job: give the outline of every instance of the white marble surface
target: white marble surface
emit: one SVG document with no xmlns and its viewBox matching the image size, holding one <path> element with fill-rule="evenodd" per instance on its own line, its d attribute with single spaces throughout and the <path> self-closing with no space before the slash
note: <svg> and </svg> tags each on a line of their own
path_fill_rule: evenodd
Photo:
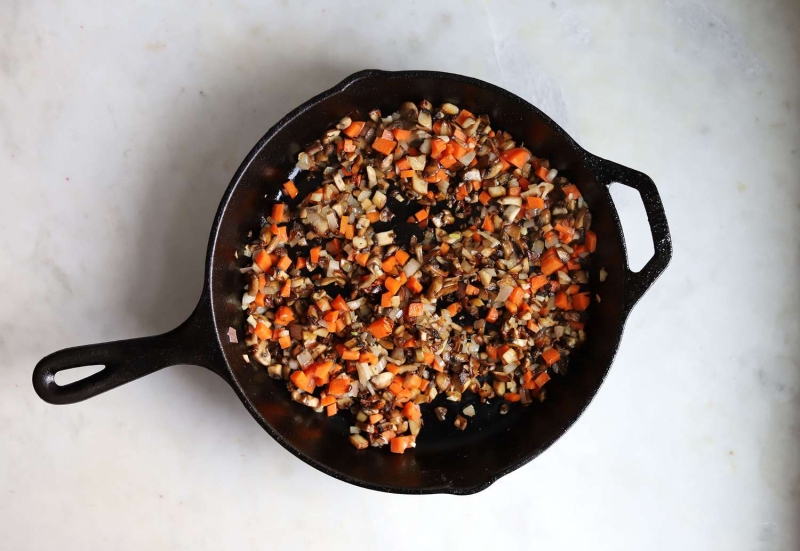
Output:
<svg viewBox="0 0 800 551">
<path fill-rule="evenodd" d="M 14 550 L 350 548 L 355 543 L 389 550 L 461 548 L 639 550 L 792 550 L 800 547 L 799 244 L 800 5 L 794 0 L 757 2 L 680 0 L 601 3 L 585 0 L 362 3 L 202 2 L 77 3 L 7 0 L 0 10 L 0 430 L 0 548 Z M 42 403 L 31 389 L 30 373 L 38 358 L 61 347 L 161 332 L 186 317 L 199 294 L 207 235 L 220 195 L 249 147 L 285 112 L 354 71 L 367 67 L 440 69 L 479 77 L 517 92 L 556 118 L 585 148 L 651 174 L 662 192 L 676 252 L 671 267 L 633 312 L 616 363 L 601 393 L 578 424 L 543 456 L 479 494 L 465 498 L 388 496 L 339 483 L 293 458 L 261 430 L 222 381 L 201 369 L 184 366 L 169 369 L 78 405 L 57 407 Z M 628 227 L 627 241 L 641 261 L 651 243 L 638 218 L 637 199 L 614 192 Z M 368 522 L 388 512 L 392 524 Z"/>
</svg>

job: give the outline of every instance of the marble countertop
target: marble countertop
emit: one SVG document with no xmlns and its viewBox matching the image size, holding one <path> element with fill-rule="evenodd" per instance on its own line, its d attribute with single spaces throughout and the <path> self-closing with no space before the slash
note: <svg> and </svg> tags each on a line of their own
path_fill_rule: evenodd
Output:
<svg viewBox="0 0 800 551">
<path fill-rule="evenodd" d="M 682 0 L 603 3 L 576 0 L 359 3 L 266 2 L 78 3 L 9 1 L 0 20 L 0 291 L 0 526 L 5 550 L 220 549 L 347 548 L 370 541 L 388 550 L 447 548 L 778 551 L 800 548 L 800 184 L 800 70 L 800 5 L 792 0 L 759 2 Z M 540 458 L 472 497 L 384 495 L 343 484 L 293 458 L 260 429 L 221 378 L 190 366 L 173 367 L 80 404 L 58 407 L 41 402 L 30 387 L 31 369 L 40 358 L 61 347 L 159 333 L 184 320 L 200 293 L 207 236 L 219 199 L 241 159 L 275 121 L 308 98 L 361 68 L 435 69 L 466 74 L 504 86 L 542 108 L 589 150 L 653 176 L 671 223 L 675 254 L 670 268 L 634 310 L 611 375 L 581 421 Z M 638 199 L 613 186 L 634 265 L 642 265 L 653 249 Z M 392 537 L 378 520 L 385 512 L 395 522 Z"/>
</svg>

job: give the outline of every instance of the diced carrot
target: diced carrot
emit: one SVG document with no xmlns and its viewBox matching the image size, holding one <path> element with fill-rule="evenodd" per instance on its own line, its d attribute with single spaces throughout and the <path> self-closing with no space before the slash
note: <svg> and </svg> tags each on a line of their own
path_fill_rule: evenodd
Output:
<svg viewBox="0 0 800 551">
<path fill-rule="evenodd" d="M 380 217 L 380 213 L 377 209 L 372 211 L 366 213 L 366 215 L 367 219 L 372 223 L 377 222 Z"/>
<path fill-rule="evenodd" d="M 586 246 L 590 252 L 595 252 L 596 248 L 597 241 L 597 237 L 594 231 L 590 230 L 587 230 L 585 236 L 585 242 Z"/>
<path fill-rule="evenodd" d="M 356 262 L 360 265 L 362 266 L 366 266 L 366 264 L 369 258 L 369 253 L 360 253 L 355 255 Z"/>
<path fill-rule="evenodd" d="M 574 228 L 566 225 L 559 221 L 553 228 L 558 232 L 559 236 L 559 240 L 563 243 L 568 243 L 572 241 L 574 234 Z"/>
<path fill-rule="evenodd" d="M 537 176 L 542 180 L 546 181 L 549 173 L 549 169 L 542 166 L 539 166 L 535 171 L 536 176 Z"/>
<path fill-rule="evenodd" d="M 407 339 L 402 347 L 407 348 L 416 348 L 417 346 L 417 342 L 415 337 L 410 337 L 412 338 Z"/>
<path fill-rule="evenodd" d="M 297 261 L 296 262 L 296 266 L 298 270 L 301 270 L 307 267 L 307 260 L 303 257 L 298 257 Z"/>
<path fill-rule="evenodd" d="M 336 310 L 330 310 L 323 315 L 323 320 L 328 323 L 331 324 L 336 322 L 339 318 L 340 312 Z"/>
<path fill-rule="evenodd" d="M 396 294 L 399 290 L 402 285 L 398 279 L 391 277 L 387 277 L 385 283 L 386 290 L 390 292 L 392 296 Z"/>
<path fill-rule="evenodd" d="M 569 324 L 572 329 L 577 330 L 583 330 L 585 326 L 584 322 L 570 321 Z"/>
<path fill-rule="evenodd" d="M 419 302 L 413 302 L 408 305 L 408 311 L 407 315 L 409 318 L 413 317 L 417 317 L 423 314 L 423 304 Z"/>
<path fill-rule="evenodd" d="M 398 249 L 395 253 L 395 257 L 397 261 L 400 265 L 405 265 L 410 256 L 407 252 L 402 249 Z"/>
<path fill-rule="evenodd" d="M 339 233 L 343 235 L 344 233 L 345 235 L 346 230 L 349 225 L 349 216 L 344 214 L 341 218 L 339 225 Z"/>
<path fill-rule="evenodd" d="M 485 318 L 488 323 L 492 323 L 496 322 L 499 317 L 499 312 L 493 305 L 489 310 Z"/>
<path fill-rule="evenodd" d="M 407 402 L 403 409 L 404 416 L 410 420 L 417 420 L 421 418 L 421 412 L 419 406 L 411 402 Z M 418 383 L 417 386 L 412 388 L 418 388 Z M 415 377 L 419 378 L 418 376 Z"/>
<path fill-rule="evenodd" d="M 479 201 L 484 205 L 488 204 L 488 203 L 491 199 L 491 197 L 486 191 L 482 191 L 479 196 Z"/>
<path fill-rule="evenodd" d="M 280 296 L 286 298 L 290 297 L 291 295 L 291 280 L 287 279 L 282 286 L 280 290 Z"/>
<path fill-rule="evenodd" d="M 445 170 L 438 170 L 437 172 L 422 179 L 428 183 L 438 183 L 444 181 L 449 181 L 449 177 Z"/>
<path fill-rule="evenodd" d="M 451 247 L 450 246 L 448 243 L 442 243 L 440 246 L 440 252 L 443 254 L 447 254 L 449 251 Z"/>
<path fill-rule="evenodd" d="M 503 395 L 503 397 L 506 401 L 513 402 L 519 402 L 521 399 L 521 394 L 517 393 L 508 392 Z"/>
<path fill-rule="evenodd" d="M 522 304 L 525 292 L 519 287 L 515 287 L 509 296 L 508 300 L 514 304 L 518 307 Z"/>
<path fill-rule="evenodd" d="M 578 244 L 573 247 L 573 251 L 572 256 L 574 258 L 578 258 L 586 255 L 590 252 L 586 244 Z"/>
<path fill-rule="evenodd" d="M 379 137 L 374 140 L 372 144 L 372 148 L 377 151 L 385 155 L 388 155 L 392 153 L 396 145 L 396 141 Z"/>
<path fill-rule="evenodd" d="M 492 232 L 496 229 L 495 228 L 491 215 L 487 215 L 482 225 L 482 229 L 488 232 Z"/>
<path fill-rule="evenodd" d="M 585 310 L 589 307 L 591 301 L 589 292 L 585 292 L 583 293 L 579 293 L 573 296 L 573 306 L 575 309 L 580 311 Z"/>
<path fill-rule="evenodd" d="M 382 308 L 388 308 L 392 307 L 392 300 L 395 294 L 388 291 L 381 295 L 381 303 L 380 303 Z"/>
<path fill-rule="evenodd" d="M 410 138 L 411 132 L 410 130 L 398 129 L 393 129 L 392 133 L 395 139 L 399 141 L 406 141 Z"/>
<path fill-rule="evenodd" d="M 533 294 L 539 289 L 548 283 L 548 278 L 544 275 L 538 275 L 533 277 L 528 280 L 530 285 L 530 292 Z"/>
<path fill-rule="evenodd" d="M 541 373 L 534 379 L 534 384 L 535 382 L 536 386 L 540 388 L 551 379 L 549 375 L 546 371 Z"/>
<path fill-rule="evenodd" d="M 530 158 L 530 153 L 523 148 L 511 148 L 513 149 L 506 150 L 501 153 L 501 158 L 512 164 L 518 168 L 523 168 Z"/>
<path fill-rule="evenodd" d="M 393 327 L 391 322 L 387 317 L 383 317 L 376 320 L 368 326 L 368 331 L 377 339 L 382 339 L 391 334 Z"/>
<path fill-rule="evenodd" d="M 261 340 L 268 340 L 271 336 L 272 332 L 268 326 L 262 322 L 258 322 L 254 330 L 254 334 Z"/>
<path fill-rule="evenodd" d="M 400 170 L 399 174 L 401 178 L 411 178 L 415 175 L 416 171 L 409 169 L 407 170 Z"/>
<path fill-rule="evenodd" d="M 565 196 L 571 195 L 574 200 L 582 196 L 580 192 L 577 187 L 573 184 L 567 184 L 569 185 L 562 186 L 561 189 Z"/>
<path fill-rule="evenodd" d="M 508 196 L 520 196 L 521 194 L 521 188 L 518 186 L 510 186 L 512 187 L 508 187 L 507 192 Z"/>
<path fill-rule="evenodd" d="M 554 303 L 557 308 L 564 310 L 571 310 L 572 306 L 569 297 L 563 291 L 556 294 Z"/>
<path fill-rule="evenodd" d="M 265 306 L 265 294 L 260 292 L 258 292 L 255 298 L 254 302 L 257 307 L 261 307 Z"/>
<path fill-rule="evenodd" d="M 459 113 L 455 119 L 455 121 L 459 126 L 463 126 L 466 121 L 471 118 L 476 119 L 475 115 L 463 108 Z"/>
<path fill-rule="evenodd" d="M 423 363 L 427 364 L 428 365 L 433 365 L 435 359 L 435 355 L 431 352 L 429 352 L 423 351 Z"/>
<path fill-rule="evenodd" d="M 272 260 L 270 256 L 266 251 L 262 249 L 257 252 L 254 257 L 254 261 L 259 268 L 266 273 L 272 265 Z"/>
<path fill-rule="evenodd" d="M 569 259 L 566 265 L 568 271 L 578 270 L 582 268 L 581 264 L 573 259 Z"/>
<path fill-rule="evenodd" d="M 396 163 L 398 170 L 402 171 L 411 169 L 410 163 L 406 157 L 402 157 L 404 158 L 399 159 Z"/>
<path fill-rule="evenodd" d="M 326 395 L 320 399 L 320 404 L 322 407 L 326 407 L 332 404 L 336 404 L 336 399 L 334 396 L 330 395 Z"/>
<path fill-rule="evenodd" d="M 345 350 L 341 355 L 342 359 L 345 360 L 358 360 L 359 356 L 359 351 L 355 350 Z"/>
<path fill-rule="evenodd" d="M 500 161 L 502 165 L 502 172 L 504 172 L 508 170 L 511 166 L 511 164 L 502 157 L 501 156 Z"/>
<path fill-rule="evenodd" d="M 290 308 L 286 306 L 281 306 L 277 311 L 275 318 L 275 324 L 285 326 L 295 320 L 294 314 Z"/>
<path fill-rule="evenodd" d="M 557 254 L 552 254 L 554 255 L 544 256 L 540 259 L 542 272 L 546 276 L 556 272 L 564 266 Z"/>
<path fill-rule="evenodd" d="M 506 300 L 504 304 L 505 309 L 512 314 L 517 314 L 519 309 L 517 305 L 514 303 L 508 300 Z"/>
<path fill-rule="evenodd" d="M 441 139 L 437 138 L 431 141 L 431 152 L 430 154 L 431 158 L 438 160 L 443 156 L 445 150 L 447 145 L 445 141 Z"/>
<path fill-rule="evenodd" d="M 526 324 L 526 328 L 530 331 L 534 333 L 536 333 L 540 330 L 540 326 L 533 320 L 531 318 Z"/>
<path fill-rule="evenodd" d="M 466 295 L 473 296 L 479 294 L 480 290 L 476 287 L 470 284 L 467 284 L 465 291 Z"/>
<path fill-rule="evenodd" d="M 523 383 L 527 383 L 533 380 L 533 372 L 531 371 L 526 371 L 523 375 Z"/>
<path fill-rule="evenodd" d="M 331 306 L 334 310 L 343 311 L 349 311 L 349 307 L 344 299 L 341 295 L 337 295 L 337 297 L 331 302 Z"/>
<path fill-rule="evenodd" d="M 354 121 L 343 131 L 348 137 L 353 138 L 357 137 L 365 125 L 365 122 L 361 121 Z"/>
<path fill-rule="evenodd" d="M 416 277 L 412 276 L 409 279 L 406 285 L 410 290 L 416 294 L 422 293 L 423 288 L 421 284 Z"/>
<path fill-rule="evenodd" d="M 418 374 L 411 374 L 407 375 L 404 384 L 404 388 L 410 389 L 419 388 L 421 383 L 422 379 Z"/>
<path fill-rule="evenodd" d="M 313 393 L 315 388 L 315 384 L 313 380 L 307 376 L 304 372 L 300 370 L 295 370 L 290 376 L 291 381 L 300 389 L 308 393 Z"/>
<path fill-rule="evenodd" d="M 419 221 L 421 221 L 427 219 L 428 215 L 428 210 L 426 209 L 422 209 L 415 214 L 415 218 Z"/>
<path fill-rule="evenodd" d="M 400 436 L 393 438 L 390 442 L 390 450 L 392 453 L 403 454 L 406 449 L 413 446 L 415 438 L 412 434 L 412 436 Z"/>
<path fill-rule="evenodd" d="M 456 158 L 449 154 L 440 157 L 439 162 L 441 166 L 447 169 L 455 165 L 457 161 Z"/>
<path fill-rule="evenodd" d="M 280 258 L 280 259 L 277 263 L 277 267 L 283 271 L 287 271 L 292 264 L 291 260 L 288 256 L 284 256 Z"/>
<path fill-rule="evenodd" d="M 580 290 L 580 286 L 578 285 L 571 285 L 567 288 L 566 293 L 569 295 L 573 295 L 577 294 Z"/>
<path fill-rule="evenodd" d="M 456 316 L 461 310 L 462 308 L 461 304 L 457 303 L 453 303 L 448 306 L 447 309 L 451 316 L 452 317 Z"/>
<path fill-rule="evenodd" d="M 429 386 L 430 384 L 430 380 L 426 379 L 421 379 L 420 385 L 419 387 L 420 391 L 425 392 Z"/>
<path fill-rule="evenodd" d="M 283 222 L 283 218 L 285 210 L 285 205 L 282 203 L 277 203 L 273 205 L 272 213 L 272 217 L 275 223 L 279 223 Z"/>
<path fill-rule="evenodd" d="M 542 357 L 548 367 L 549 366 L 560 360 L 560 353 L 556 350 L 552 348 L 546 348 L 542 353 Z"/>
<path fill-rule="evenodd" d="M 448 143 L 446 147 L 446 153 L 450 155 L 455 159 L 459 159 L 467 153 L 467 150 L 463 147 L 455 140 L 451 139 Z"/>
<path fill-rule="evenodd" d="M 351 379 L 346 375 L 340 375 L 331 381 L 328 386 L 328 394 L 338 397 L 342 396 L 348 392 L 350 388 L 351 383 Z"/>
<path fill-rule="evenodd" d="M 333 362 L 329 361 L 325 361 L 315 364 L 315 376 L 323 380 L 327 385 L 329 378 L 329 376 L 333 367 Z"/>
<path fill-rule="evenodd" d="M 528 210 L 543 209 L 545 205 L 544 200 L 540 197 L 529 196 L 525 198 L 526 200 L 526 205 Z"/>
<path fill-rule="evenodd" d="M 293 181 L 289 180 L 283 184 L 283 188 L 287 195 L 293 199 L 298 195 L 298 191 Z"/>
<path fill-rule="evenodd" d="M 316 264 L 320 261 L 319 260 L 321 252 L 321 246 L 317 246 L 310 249 L 310 259 L 311 263 Z"/>
<path fill-rule="evenodd" d="M 487 345 L 486 348 L 487 355 L 492 359 L 497 359 L 498 355 L 498 348 L 492 345 Z"/>
<path fill-rule="evenodd" d="M 336 404 L 335 403 L 327 406 L 326 407 L 326 415 L 329 417 L 336 415 L 338 412 L 338 408 Z"/>
<path fill-rule="evenodd" d="M 396 264 L 396 259 L 394 256 L 390 256 L 382 262 L 382 270 L 385 272 L 390 273 L 394 272 Z"/>
</svg>

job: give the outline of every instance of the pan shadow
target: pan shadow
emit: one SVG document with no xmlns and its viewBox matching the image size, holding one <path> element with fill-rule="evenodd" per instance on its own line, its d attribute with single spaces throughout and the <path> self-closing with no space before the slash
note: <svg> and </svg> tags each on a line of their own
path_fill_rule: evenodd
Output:
<svg viewBox="0 0 800 551">
<path fill-rule="evenodd" d="M 137 319 L 144 334 L 159 334 L 176 327 L 194 310 L 202 291 L 208 237 L 220 199 L 239 165 L 256 142 L 285 114 L 313 96 L 333 86 L 350 74 L 368 66 L 363 64 L 324 64 L 314 59 L 281 58 L 279 54 L 271 54 L 268 60 L 255 61 L 256 66 L 246 69 L 232 64 L 196 89 L 181 88 L 178 101 L 186 97 L 186 104 L 171 115 L 169 127 L 160 128 L 152 140 L 162 145 L 160 158 L 153 159 L 146 172 L 155 176 L 141 184 L 149 190 L 141 207 L 148 220 L 153 216 L 166 217 L 167 223 L 150 224 L 143 222 L 131 250 L 143 269 L 130 275 L 126 305 L 130 313 Z M 224 410 L 218 413 L 251 421 L 233 391 L 218 377 L 196 366 L 172 366 L 160 375 L 170 387 L 189 387 L 199 400 Z M 243 59 L 235 52 L 229 52 L 230 59 Z"/>
</svg>

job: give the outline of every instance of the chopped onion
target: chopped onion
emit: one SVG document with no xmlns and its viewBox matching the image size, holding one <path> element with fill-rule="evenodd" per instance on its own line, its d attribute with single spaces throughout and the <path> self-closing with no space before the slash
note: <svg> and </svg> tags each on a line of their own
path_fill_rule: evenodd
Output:
<svg viewBox="0 0 800 551">
<path fill-rule="evenodd" d="M 418 156 L 408 156 L 406 157 L 410 166 L 412 170 L 421 171 L 425 169 L 426 163 L 426 155 L 420 155 Z"/>
<path fill-rule="evenodd" d="M 339 227 L 338 220 L 337 220 L 335 212 L 332 210 L 326 214 L 326 218 L 328 226 L 331 231 L 337 231 Z"/>
<path fill-rule="evenodd" d="M 302 350 L 297 356 L 297 360 L 300 366 L 304 368 L 308 367 L 313 361 L 311 354 L 306 350 Z"/>
<path fill-rule="evenodd" d="M 227 335 L 230 343 L 234 343 L 234 344 L 238 343 L 238 336 L 236 331 L 233 327 L 229 327 L 228 332 L 227 330 Z"/>
<path fill-rule="evenodd" d="M 418 272 L 421 266 L 419 262 L 414 258 L 410 258 L 403 269 L 404 274 L 409 278 Z"/>
<path fill-rule="evenodd" d="M 372 198 L 372 204 L 378 209 L 383 209 L 386 204 L 387 196 L 378 189 L 374 194 Z"/>
<path fill-rule="evenodd" d="M 504 304 L 510 295 L 514 288 L 514 286 L 500 285 L 498 293 L 494 301 L 495 304 Z"/>
</svg>

